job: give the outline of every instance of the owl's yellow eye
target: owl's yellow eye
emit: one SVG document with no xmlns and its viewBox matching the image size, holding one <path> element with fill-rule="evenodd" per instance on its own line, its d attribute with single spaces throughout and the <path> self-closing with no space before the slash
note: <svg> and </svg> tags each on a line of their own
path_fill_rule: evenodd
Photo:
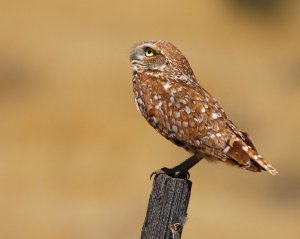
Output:
<svg viewBox="0 0 300 239">
<path fill-rule="evenodd" d="M 155 51 L 151 48 L 147 47 L 145 50 L 145 56 L 150 57 L 151 57 L 155 55 Z"/>
</svg>

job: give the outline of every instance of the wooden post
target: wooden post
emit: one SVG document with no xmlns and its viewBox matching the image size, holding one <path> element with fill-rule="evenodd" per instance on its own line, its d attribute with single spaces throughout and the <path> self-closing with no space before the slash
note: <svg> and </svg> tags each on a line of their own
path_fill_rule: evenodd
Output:
<svg viewBox="0 0 300 239">
<path fill-rule="evenodd" d="M 149 200 L 148 207 L 141 235 L 141 239 L 177 239 L 181 238 L 182 231 L 186 220 L 187 214 L 187 210 L 189 202 L 192 184 L 192 182 L 188 180 L 179 178 L 173 178 L 165 174 L 161 174 L 154 179 L 152 192 Z"/>
</svg>

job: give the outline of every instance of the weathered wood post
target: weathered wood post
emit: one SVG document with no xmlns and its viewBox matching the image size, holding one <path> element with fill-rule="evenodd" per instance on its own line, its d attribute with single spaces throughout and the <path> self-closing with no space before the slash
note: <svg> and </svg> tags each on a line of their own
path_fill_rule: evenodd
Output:
<svg viewBox="0 0 300 239">
<path fill-rule="evenodd" d="M 147 211 L 146 216 L 142 230 L 141 239 L 177 239 L 181 238 L 182 231 L 186 220 L 187 214 L 187 210 L 189 202 L 191 192 L 192 182 L 188 180 L 180 178 L 174 178 L 169 176 L 165 174 L 161 174 L 154 178 L 153 187 L 150 197 Z"/>
</svg>

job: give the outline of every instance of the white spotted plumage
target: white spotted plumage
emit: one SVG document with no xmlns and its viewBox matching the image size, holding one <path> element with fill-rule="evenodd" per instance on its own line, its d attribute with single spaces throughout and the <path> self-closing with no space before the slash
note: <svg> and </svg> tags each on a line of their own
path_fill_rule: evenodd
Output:
<svg viewBox="0 0 300 239">
<path fill-rule="evenodd" d="M 175 46 L 168 42 L 159 40 L 157 41 L 147 41 L 137 44 L 132 51 L 131 57 L 133 76 L 133 87 L 135 95 L 135 100 L 138 108 L 141 113 L 146 119 L 158 132 L 171 141 L 182 147 L 199 158 L 203 156 L 210 160 L 219 160 L 228 164 L 256 172 L 263 170 L 267 171 L 273 175 L 278 173 L 268 162 L 259 155 L 254 145 L 247 134 L 238 130 L 234 124 L 229 119 L 221 106 L 216 99 L 200 86 L 187 60 L 184 56 Z M 155 54 L 148 58 L 145 54 L 145 48 L 151 48 Z"/>
</svg>

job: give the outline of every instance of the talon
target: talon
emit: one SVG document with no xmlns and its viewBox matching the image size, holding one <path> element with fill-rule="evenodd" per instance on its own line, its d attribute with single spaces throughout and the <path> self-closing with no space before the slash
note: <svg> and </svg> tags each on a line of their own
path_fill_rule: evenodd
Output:
<svg viewBox="0 0 300 239">
<path fill-rule="evenodd" d="M 187 171 L 177 171 L 175 172 L 173 177 L 178 178 L 189 179 L 190 177 L 190 173 Z"/>
<path fill-rule="evenodd" d="M 150 181 L 155 174 L 155 179 L 158 175 L 162 174 L 166 174 L 170 176 L 167 172 L 168 169 L 169 171 L 169 169 L 165 167 L 163 168 L 162 168 L 151 173 L 150 177 Z"/>
<path fill-rule="evenodd" d="M 184 171 L 186 172 L 181 172 L 181 175 L 186 177 L 184 178 L 186 179 L 190 179 L 190 175 L 189 171 Z"/>
<path fill-rule="evenodd" d="M 155 176 L 156 174 L 156 172 L 152 172 L 150 176 L 150 182 L 151 180 L 154 174 Z"/>
<path fill-rule="evenodd" d="M 174 169 L 171 168 L 171 169 L 164 167 L 159 170 L 152 172 L 150 176 L 150 181 L 155 174 L 155 179 L 158 175 L 163 174 L 165 174 L 171 177 L 178 178 L 188 179 L 190 178 L 190 174 L 189 172 L 184 170 L 185 171 L 178 171 Z"/>
</svg>

